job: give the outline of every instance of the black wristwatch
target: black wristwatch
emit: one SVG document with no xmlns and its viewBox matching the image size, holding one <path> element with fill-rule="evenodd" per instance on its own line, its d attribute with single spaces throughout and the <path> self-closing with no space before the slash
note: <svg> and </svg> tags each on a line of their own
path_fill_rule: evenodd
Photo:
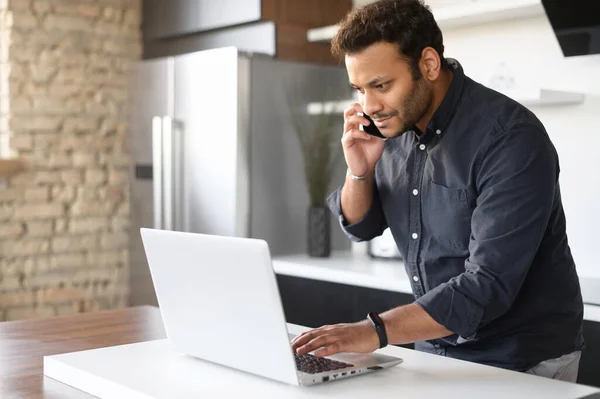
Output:
<svg viewBox="0 0 600 399">
<path fill-rule="evenodd" d="M 387 334 L 385 328 L 384 322 L 382 320 L 376 312 L 370 312 L 367 316 L 374 328 L 378 336 L 380 344 L 380 348 L 383 348 L 388 345 L 388 341 Z"/>
</svg>

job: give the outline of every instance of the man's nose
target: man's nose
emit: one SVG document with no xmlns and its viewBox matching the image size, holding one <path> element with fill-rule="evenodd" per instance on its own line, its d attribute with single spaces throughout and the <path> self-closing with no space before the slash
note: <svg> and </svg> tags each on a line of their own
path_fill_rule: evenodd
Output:
<svg viewBox="0 0 600 399">
<path fill-rule="evenodd" d="M 365 92 L 363 96 L 363 102 L 362 106 L 363 110 L 367 115 L 372 116 L 378 112 L 382 111 L 383 107 L 381 102 L 376 96 L 371 93 Z"/>
</svg>

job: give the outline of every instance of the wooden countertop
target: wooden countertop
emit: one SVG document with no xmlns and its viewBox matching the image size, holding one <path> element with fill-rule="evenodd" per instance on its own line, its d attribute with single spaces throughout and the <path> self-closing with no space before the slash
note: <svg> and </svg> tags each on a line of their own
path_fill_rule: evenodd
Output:
<svg viewBox="0 0 600 399">
<path fill-rule="evenodd" d="M 0 398 L 26 398 L 30 399 L 47 398 L 76 399 L 93 398 L 91 396 L 54 380 L 43 376 L 43 356 L 48 355 L 166 338 L 161 317 L 156 308 L 145 306 L 124 309 L 38 319 L 4 322 L 0 322 Z"/>
</svg>

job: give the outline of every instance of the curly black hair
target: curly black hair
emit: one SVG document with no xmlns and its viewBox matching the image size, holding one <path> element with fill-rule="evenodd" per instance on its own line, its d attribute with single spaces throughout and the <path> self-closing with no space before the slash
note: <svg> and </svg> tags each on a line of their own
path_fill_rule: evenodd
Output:
<svg viewBox="0 0 600 399">
<path fill-rule="evenodd" d="M 426 47 L 430 47 L 436 50 L 440 57 L 442 68 L 448 69 L 448 64 L 443 55 L 444 48 L 442 33 L 436 22 L 430 9 L 422 0 L 381 0 L 357 9 L 348 13 L 340 23 L 340 27 L 332 42 L 331 50 L 333 55 L 340 58 L 348 54 L 356 53 L 379 41 L 389 42 L 397 45 L 400 55 L 408 61 L 414 79 L 419 79 L 421 75 L 418 65 L 422 51 Z"/>
</svg>

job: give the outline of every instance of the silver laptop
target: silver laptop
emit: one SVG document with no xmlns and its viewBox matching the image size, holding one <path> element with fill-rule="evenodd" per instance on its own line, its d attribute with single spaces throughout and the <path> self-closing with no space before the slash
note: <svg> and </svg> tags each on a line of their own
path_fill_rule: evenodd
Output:
<svg viewBox="0 0 600 399">
<path fill-rule="evenodd" d="M 294 385 L 310 385 L 363 374 L 397 365 L 402 359 L 374 353 L 366 355 L 346 353 L 320 359 L 309 356 L 299 356 L 292 351 L 290 342 L 293 337 L 288 332 L 268 246 L 264 240 L 176 232 L 141 228 L 141 234 L 168 340 L 174 350 L 215 363 Z"/>
</svg>

